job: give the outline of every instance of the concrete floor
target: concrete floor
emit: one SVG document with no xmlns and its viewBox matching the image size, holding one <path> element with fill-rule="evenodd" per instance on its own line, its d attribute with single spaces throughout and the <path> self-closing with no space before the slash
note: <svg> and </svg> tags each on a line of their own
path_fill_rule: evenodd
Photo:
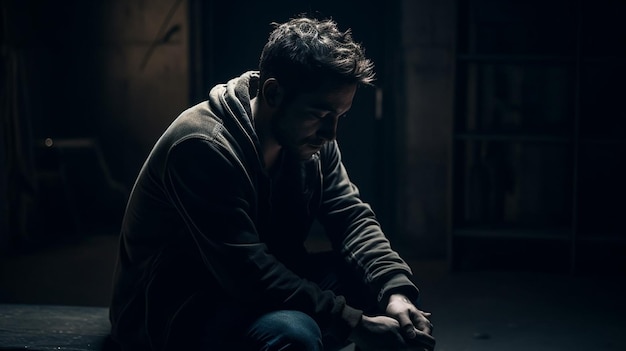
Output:
<svg viewBox="0 0 626 351">
<path fill-rule="evenodd" d="M 476 351 L 505 350 L 509 351 L 588 350 L 626 350 L 626 280 L 623 276 L 585 277 L 543 273 L 480 271 L 450 274 L 445 268 L 445 262 L 410 261 L 422 291 L 422 308 L 431 312 L 439 351 Z M 110 295 L 110 286 L 117 243 L 117 237 L 102 235 L 89 237 L 64 245 L 46 248 L 3 257 L 0 269 L 0 303 L 25 303 L 92 306 L 107 306 Z"/>
<path fill-rule="evenodd" d="M 421 284 L 424 308 L 433 311 L 432 320 L 438 342 L 437 351 L 476 351 L 505 350 L 511 351 L 586 350 L 626 350 L 626 309 L 624 281 L 607 277 L 599 279 L 532 273 L 486 272 L 475 272 L 442 276 L 424 280 Z"/>
</svg>

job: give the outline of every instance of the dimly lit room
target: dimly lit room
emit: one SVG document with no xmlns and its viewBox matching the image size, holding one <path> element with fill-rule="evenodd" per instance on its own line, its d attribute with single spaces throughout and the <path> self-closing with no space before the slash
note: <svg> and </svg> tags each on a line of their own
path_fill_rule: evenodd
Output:
<svg viewBox="0 0 626 351">
<path fill-rule="evenodd" d="M 374 65 L 375 81 L 357 88 L 349 113 L 338 121 L 336 140 L 341 149 L 341 161 L 364 202 L 369 204 L 390 244 L 412 270 L 411 280 L 419 290 L 419 309 L 432 313 L 429 318 L 438 351 L 545 350 L 626 350 L 626 228 L 619 218 L 626 213 L 626 109 L 618 103 L 626 94 L 626 0 L 464 0 L 312 1 L 116 0 L 70 1 L 2 0 L 2 42 L 0 158 L 0 350 L 117 350 L 110 334 L 109 312 L 120 245 L 122 222 L 134 185 L 156 142 L 183 111 L 206 101 L 212 88 L 259 67 L 259 59 L 274 25 L 301 16 L 333 20 L 341 31 L 349 30 Z M 309 252 L 325 252 L 336 246 L 316 219 L 304 244 Z M 341 351 L 361 349 L 349 342 Z"/>
</svg>

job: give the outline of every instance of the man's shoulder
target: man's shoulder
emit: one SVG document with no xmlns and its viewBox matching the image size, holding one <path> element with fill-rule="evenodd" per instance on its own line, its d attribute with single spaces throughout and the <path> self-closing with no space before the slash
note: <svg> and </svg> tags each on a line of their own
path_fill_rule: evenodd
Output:
<svg viewBox="0 0 626 351">
<path fill-rule="evenodd" d="M 156 148 L 169 150 L 179 144 L 186 140 L 195 139 L 206 141 L 212 144 L 222 144 L 230 149 L 233 147 L 234 138 L 229 136 L 230 132 L 223 122 L 223 119 L 209 108 L 209 104 L 205 101 L 191 107 L 184 111 L 174 119 L 160 138 L 156 146 Z"/>
<path fill-rule="evenodd" d="M 173 149 L 183 144 L 192 144 L 197 146 L 210 144 L 226 144 L 229 139 L 225 134 L 227 133 L 221 118 L 210 110 L 207 101 L 197 104 L 184 111 L 175 119 L 172 122 L 157 142 L 154 148 L 153 154 L 165 156 L 171 153 Z M 227 147 L 224 149 L 232 149 L 232 147 Z M 195 140 L 201 143 L 193 142 Z"/>
<path fill-rule="evenodd" d="M 182 112 L 173 122 L 169 129 L 176 133 L 181 137 L 184 137 L 193 135 L 206 137 L 208 139 L 214 139 L 217 135 L 223 131 L 223 123 L 222 118 L 209 109 L 209 104 L 205 101 L 193 106 Z"/>
</svg>

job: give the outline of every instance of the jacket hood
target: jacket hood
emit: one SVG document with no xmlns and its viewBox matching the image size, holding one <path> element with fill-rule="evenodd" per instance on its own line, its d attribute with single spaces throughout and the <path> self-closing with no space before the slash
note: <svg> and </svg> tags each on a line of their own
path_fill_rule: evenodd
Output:
<svg viewBox="0 0 626 351">
<path fill-rule="evenodd" d="M 217 112 L 218 116 L 223 119 L 224 124 L 236 139 L 249 160 L 255 159 L 262 166 L 263 162 L 259 140 L 255 130 L 250 101 L 252 95 L 256 94 L 259 80 L 259 73 L 256 71 L 248 71 L 240 76 L 232 79 L 226 83 L 217 85 L 211 89 L 208 95 L 208 102 L 211 110 Z"/>
</svg>

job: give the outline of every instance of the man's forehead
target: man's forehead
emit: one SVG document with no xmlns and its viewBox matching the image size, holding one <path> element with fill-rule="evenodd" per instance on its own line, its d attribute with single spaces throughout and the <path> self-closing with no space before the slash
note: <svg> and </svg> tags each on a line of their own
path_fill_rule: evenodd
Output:
<svg viewBox="0 0 626 351">
<path fill-rule="evenodd" d="M 340 85 L 324 85 L 313 91 L 301 94 L 299 100 L 304 103 L 309 107 L 315 109 L 333 111 L 349 109 L 352 103 L 356 90 L 356 84 L 342 84 Z"/>
</svg>

